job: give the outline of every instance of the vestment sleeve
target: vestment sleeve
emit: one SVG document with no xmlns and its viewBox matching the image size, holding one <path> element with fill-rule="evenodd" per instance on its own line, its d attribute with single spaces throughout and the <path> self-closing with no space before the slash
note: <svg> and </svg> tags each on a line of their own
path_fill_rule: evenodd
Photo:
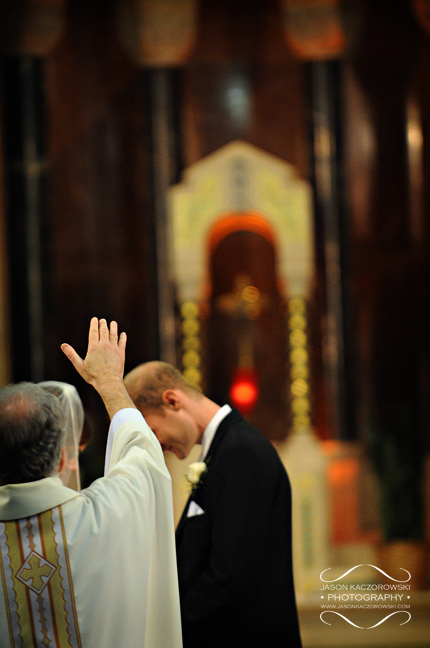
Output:
<svg viewBox="0 0 430 648">
<path fill-rule="evenodd" d="M 122 460 L 133 447 L 140 447 L 147 451 L 152 458 L 162 467 L 166 468 L 163 454 L 159 443 L 154 434 L 147 424 L 141 413 L 136 408 L 126 408 L 117 412 L 112 419 L 109 429 L 106 451 L 105 462 L 105 476 L 109 473 L 118 462 Z"/>
<path fill-rule="evenodd" d="M 142 623 L 130 619 L 131 628 L 144 625 L 144 630 L 139 638 L 141 645 L 153 647 L 164 646 L 181 648 L 182 644 L 174 533 L 173 507 L 171 481 L 160 444 L 138 410 L 131 408 L 118 411 L 111 421 L 106 467 L 108 473 L 82 492 L 87 501 L 85 523 L 90 525 L 92 535 L 97 533 L 97 546 L 105 564 L 115 566 L 109 575 L 112 592 L 123 592 L 121 608 L 135 609 L 134 601 L 138 601 Z M 106 613 L 118 613 L 118 625 L 126 617 L 112 607 Z M 79 533 L 83 533 L 83 524 L 78 524 Z"/>
</svg>

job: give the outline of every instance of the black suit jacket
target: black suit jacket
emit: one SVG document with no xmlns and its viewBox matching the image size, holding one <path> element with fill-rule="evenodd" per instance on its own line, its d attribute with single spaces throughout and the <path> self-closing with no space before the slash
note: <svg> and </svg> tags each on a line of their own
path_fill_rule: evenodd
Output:
<svg viewBox="0 0 430 648">
<path fill-rule="evenodd" d="M 192 492 L 177 528 L 176 541 L 184 642 L 184 648 L 202 647 L 211 648 L 254 648 L 271 645 L 287 648 L 299 648 L 301 644 L 293 582 L 291 540 L 291 491 L 288 477 L 276 451 L 268 440 L 255 428 L 245 421 L 238 411 L 234 410 L 223 419 L 216 432 L 206 458 L 207 470 L 198 488 Z M 203 514 L 187 517 L 190 501 L 194 501 L 204 510 Z"/>
</svg>

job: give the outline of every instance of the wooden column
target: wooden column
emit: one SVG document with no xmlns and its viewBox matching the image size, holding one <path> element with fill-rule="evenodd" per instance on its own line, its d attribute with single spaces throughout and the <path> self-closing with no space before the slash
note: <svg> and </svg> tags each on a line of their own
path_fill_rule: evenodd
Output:
<svg viewBox="0 0 430 648">
<path fill-rule="evenodd" d="M 12 366 L 11 371 L 13 380 L 28 379 L 36 381 L 43 379 L 45 356 L 44 340 L 46 327 L 44 304 L 45 271 L 41 245 L 47 209 L 46 190 L 46 166 L 44 76 L 44 60 L 56 42 L 62 27 L 62 0 L 47 4 L 37 0 L 20 3 L 4 3 L 0 32 L 2 47 L 2 107 L 5 166 L 5 179 L 9 290 L 10 294 L 10 331 Z"/>
<path fill-rule="evenodd" d="M 4 349 L 0 356 L 0 385 L 7 384 L 10 380 L 10 360 L 11 362 L 9 343 L 10 336 L 9 323 L 9 301 L 8 280 L 7 257 L 6 235 L 4 202 L 3 161 L 0 156 L 0 348 Z M 1 124 L 0 126 L 0 140 L 2 135 Z"/>
<path fill-rule="evenodd" d="M 186 60 L 194 42 L 197 4 L 195 0 L 124 0 L 118 7 L 119 28 L 123 43 L 134 61 L 141 69 L 142 84 L 145 88 L 144 93 L 148 100 L 151 152 L 152 204 L 156 250 L 158 317 L 159 345 L 159 358 L 176 365 L 174 289 L 169 247 L 166 198 L 169 187 L 178 179 L 180 160 L 179 106 L 180 68 Z"/>
<path fill-rule="evenodd" d="M 295 0 L 284 0 L 285 32 L 288 46 L 303 63 L 309 108 L 308 129 L 312 162 L 311 170 L 314 194 L 317 241 L 317 255 L 323 267 L 325 290 L 325 325 L 323 331 L 323 358 L 329 403 L 331 435 L 336 438 L 350 439 L 356 436 L 352 381 L 352 335 L 346 287 L 348 282 L 348 238 L 347 213 L 342 184 L 342 152 L 341 111 L 342 102 L 340 61 L 346 42 L 339 1 L 311 0 L 305 3 Z"/>
</svg>

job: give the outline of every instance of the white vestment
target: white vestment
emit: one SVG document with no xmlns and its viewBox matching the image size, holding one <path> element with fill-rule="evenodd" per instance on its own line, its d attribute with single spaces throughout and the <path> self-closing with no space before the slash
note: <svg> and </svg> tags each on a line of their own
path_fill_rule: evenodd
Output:
<svg viewBox="0 0 430 648">
<path fill-rule="evenodd" d="M 0 648 L 27 648 L 35 646 L 43 648 L 181 648 L 182 644 L 174 535 L 171 482 L 159 443 L 137 409 L 123 409 L 113 417 L 109 432 L 110 457 L 108 474 L 80 492 L 64 487 L 59 477 L 50 477 L 35 482 L 0 486 L 0 576 L 1 580 L 0 609 Z"/>
</svg>

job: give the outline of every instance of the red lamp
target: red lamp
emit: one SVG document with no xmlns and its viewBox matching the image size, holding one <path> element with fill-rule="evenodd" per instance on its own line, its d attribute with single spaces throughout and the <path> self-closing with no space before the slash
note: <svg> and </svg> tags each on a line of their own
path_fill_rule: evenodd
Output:
<svg viewBox="0 0 430 648">
<path fill-rule="evenodd" d="M 253 410 L 257 402 L 259 394 L 259 390 L 257 376 L 255 370 L 251 368 L 239 368 L 234 373 L 230 389 L 230 401 L 244 416 L 249 415 Z"/>
</svg>

